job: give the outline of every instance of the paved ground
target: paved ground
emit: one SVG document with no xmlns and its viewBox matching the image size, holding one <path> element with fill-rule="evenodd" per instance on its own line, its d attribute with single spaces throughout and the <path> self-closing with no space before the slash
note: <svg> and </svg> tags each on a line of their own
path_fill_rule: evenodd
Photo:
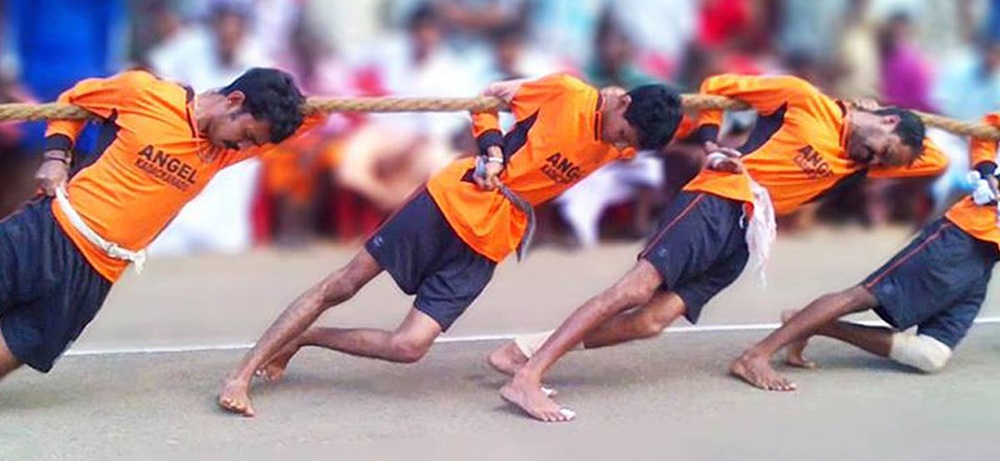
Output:
<svg viewBox="0 0 1000 461">
<path fill-rule="evenodd" d="M 346 249 L 322 248 L 296 254 L 263 252 L 242 256 L 153 261 L 141 277 L 129 276 L 113 293 L 112 300 L 73 351 L 47 376 L 23 370 L 0 384 L 0 460 L 57 459 L 434 459 L 438 460 L 631 459 L 835 460 L 848 459 L 994 459 L 1000 404 L 1000 325 L 979 325 L 943 375 L 920 376 L 830 341 L 817 341 L 813 355 L 824 368 L 815 372 L 791 371 L 802 389 L 789 395 L 752 390 L 724 374 L 729 360 L 764 331 L 677 332 L 643 344 L 574 354 L 556 368 L 550 381 L 564 393 L 560 401 L 580 413 L 577 422 L 550 427 L 521 417 L 496 396 L 502 379 L 484 366 L 481 359 L 498 341 L 468 341 L 440 344 L 424 362 L 405 367 L 308 350 L 292 364 L 287 382 L 256 387 L 257 419 L 231 417 L 214 410 L 218 380 L 235 364 L 243 350 L 216 350 L 176 353 L 89 354 L 100 351 L 235 345 L 250 342 L 295 294 L 351 256 Z M 706 309 L 705 325 L 741 325 L 772 322 L 781 309 L 799 306 L 821 292 L 854 283 L 903 244 L 908 236 L 902 230 L 868 234 L 852 229 L 831 229 L 783 240 L 775 252 L 767 290 L 761 290 L 747 277 Z M 628 267 L 637 248 L 629 245 L 612 245 L 575 257 L 542 249 L 523 265 L 505 264 L 487 293 L 449 334 L 453 338 L 500 335 L 552 327 L 561 317 Z M 389 281 L 381 279 L 348 306 L 323 318 L 326 324 L 392 326 L 408 304 Z M 982 313 L 988 317 L 1000 314 L 993 296 Z"/>
</svg>

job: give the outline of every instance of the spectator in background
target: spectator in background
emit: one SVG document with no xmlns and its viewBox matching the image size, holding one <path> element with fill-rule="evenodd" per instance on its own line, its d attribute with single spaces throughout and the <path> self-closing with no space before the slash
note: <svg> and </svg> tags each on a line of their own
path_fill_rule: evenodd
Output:
<svg viewBox="0 0 1000 461">
<path fill-rule="evenodd" d="M 199 26 L 187 29 L 164 51 L 158 49 L 151 52 L 150 61 L 156 73 L 161 77 L 190 85 L 196 93 L 222 87 L 253 67 L 270 67 L 271 61 L 250 34 L 253 9 L 245 2 L 234 0 L 215 0 L 209 3 L 209 27 Z M 252 247 L 254 236 L 251 215 L 253 200 L 257 193 L 260 179 L 260 159 L 250 159 L 221 172 L 198 197 L 188 203 L 176 218 L 149 247 L 150 255 L 180 255 L 203 251 L 233 253 L 245 251 Z"/>
<path fill-rule="evenodd" d="M 5 122 L 0 124 L 0 220 L 16 209 L 34 193 L 34 179 L 32 173 L 38 162 L 26 147 L 21 129 L 22 122 Z M 10 70 L 4 67 L 0 67 L 0 104 L 15 103 L 31 103 L 36 102 L 15 78 Z"/>
<path fill-rule="evenodd" d="M 523 26 L 517 23 L 509 23 L 494 30 L 491 35 L 492 47 L 487 66 L 480 81 L 480 86 L 484 87 L 492 82 L 510 79 L 531 78 L 538 78 L 558 70 L 556 63 L 542 55 L 526 42 Z"/>
<path fill-rule="evenodd" d="M 594 51 L 593 44 L 600 19 L 605 9 L 609 4 L 609 0 L 535 0 L 530 3 L 528 14 L 529 35 L 531 42 L 537 44 L 545 54 L 556 57 L 559 61 L 561 66 L 579 68 L 592 59 Z"/>
<path fill-rule="evenodd" d="M 107 76 L 121 68 L 128 43 L 124 25 L 126 21 L 124 0 L 5 0 L 3 15 L 6 44 L 13 53 L 21 83 L 40 101 L 54 101 L 60 93 L 84 78 Z M 41 149 L 45 124 L 35 122 L 24 125 L 26 146 L 32 149 Z M 96 130 L 90 129 L 77 143 L 85 161 L 96 139 Z"/>
<path fill-rule="evenodd" d="M 832 67 L 832 76 L 834 83 L 833 93 L 838 97 L 845 99 L 878 98 L 881 85 L 879 64 L 880 60 L 876 26 L 870 21 L 870 0 L 850 0 L 849 5 L 843 13 L 844 18 L 837 52 Z"/>
<path fill-rule="evenodd" d="M 879 38 L 880 55 L 882 62 L 881 68 L 882 98 L 886 104 L 924 111 L 933 111 L 930 99 L 932 77 L 929 65 L 913 38 L 913 26 L 911 18 L 904 13 L 897 13 L 884 25 Z"/>
<path fill-rule="evenodd" d="M 485 54 L 490 46 L 490 39 L 499 29 L 514 26 L 523 27 L 527 4 L 526 0 L 438 0 L 433 3 L 440 14 L 449 45 L 460 52 Z"/>
<path fill-rule="evenodd" d="M 698 23 L 698 0 L 615 0 L 609 11 L 623 30 L 627 31 L 636 48 L 636 61 L 641 68 L 658 78 L 665 79 L 673 77 L 681 66 L 686 48 L 694 39 Z"/>
</svg>

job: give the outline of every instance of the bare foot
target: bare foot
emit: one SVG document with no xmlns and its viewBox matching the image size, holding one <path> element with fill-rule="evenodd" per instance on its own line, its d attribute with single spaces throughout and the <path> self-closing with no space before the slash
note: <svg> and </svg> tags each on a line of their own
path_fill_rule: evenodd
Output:
<svg viewBox="0 0 1000 461">
<path fill-rule="evenodd" d="M 794 383 L 778 374 L 772 367 L 767 357 L 750 355 L 745 353 L 733 362 L 730 367 L 730 373 L 750 384 L 761 389 L 772 391 L 793 391 L 797 388 Z"/>
<path fill-rule="evenodd" d="M 511 377 L 527 363 L 528 359 L 512 340 L 511 341 L 492 352 L 488 357 L 487 363 L 497 371 Z M 546 396 L 551 397 L 558 395 L 558 391 L 552 388 L 541 386 L 542 391 Z"/>
<path fill-rule="evenodd" d="M 561 407 L 543 392 L 541 386 L 523 382 L 516 378 L 501 388 L 500 393 L 502 398 L 506 401 L 519 407 L 530 416 L 540 421 L 547 422 L 569 422 L 575 417 L 575 413 L 571 410 Z"/>
<path fill-rule="evenodd" d="M 802 355 L 808 344 L 808 339 L 793 341 L 785 347 L 786 353 L 785 363 L 790 366 L 799 368 L 812 369 L 817 367 L 815 362 L 807 359 Z M 781 313 L 782 323 L 787 323 L 789 319 L 797 313 L 797 310 L 787 310 Z"/>
<path fill-rule="evenodd" d="M 298 352 L 299 348 L 298 344 L 290 344 L 273 356 L 269 362 L 255 372 L 255 376 L 261 377 L 264 381 L 275 382 L 281 380 L 290 361 L 294 355 Z"/>
<path fill-rule="evenodd" d="M 499 372 L 512 377 L 527 363 L 528 359 L 517 346 L 513 340 L 491 352 L 487 359 L 490 366 Z"/>
<path fill-rule="evenodd" d="M 248 417 L 255 417 L 255 412 L 251 405 L 249 395 L 248 382 L 241 380 L 227 379 L 223 386 L 218 399 L 218 405 L 223 409 L 227 411 Z"/>
</svg>

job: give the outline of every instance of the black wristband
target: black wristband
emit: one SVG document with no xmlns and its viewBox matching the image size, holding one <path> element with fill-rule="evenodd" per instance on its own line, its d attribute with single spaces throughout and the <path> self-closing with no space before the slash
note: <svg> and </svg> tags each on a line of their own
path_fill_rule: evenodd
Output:
<svg viewBox="0 0 1000 461">
<path fill-rule="evenodd" d="M 997 166 L 995 162 L 986 160 L 975 165 L 975 170 L 978 171 L 983 178 L 996 174 Z"/>
</svg>

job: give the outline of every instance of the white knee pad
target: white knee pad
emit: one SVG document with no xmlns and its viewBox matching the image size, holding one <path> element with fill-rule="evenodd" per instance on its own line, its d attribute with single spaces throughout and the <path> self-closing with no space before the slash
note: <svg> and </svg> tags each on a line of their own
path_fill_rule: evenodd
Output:
<svg viewBox="0 0 1000 461">
<path fill-rule="evenodd" d="M 892 337 L 892 342 L 889 357 L 898 362 L 915 368 L 927 373 L 934 373 L 940 371 L 945 365 L 952 355 L 951 348 L 932 337 L 925 335 L 914 335 L 903 333 L 895 333 Z"/>
</svg>

